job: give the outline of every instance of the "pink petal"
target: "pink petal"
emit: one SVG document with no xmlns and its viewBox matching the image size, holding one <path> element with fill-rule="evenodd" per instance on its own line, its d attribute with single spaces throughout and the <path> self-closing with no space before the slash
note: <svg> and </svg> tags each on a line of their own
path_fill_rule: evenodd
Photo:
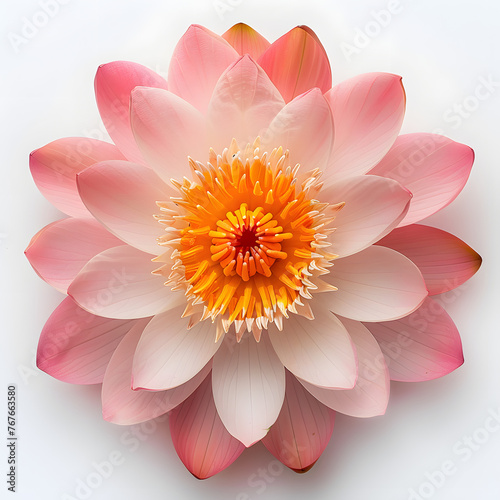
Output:
<svg viewBox="0 0 500 500">
<path fill-rule="evenodd" d="M 190 472 L 199 479 L 206 479 L 223 470 L 233 463 L 241 454 L 245 448 L 243 444 L 234 438 L 225 428 L 217 412 L 212 393 L 211 377 L 209 375 L 195 392 L 187 399 L 171 412 L 169 420 L 173 444 L 181 460 Z"/>
<path fill-rule="evenodd" d="M 129 319 L 153 316 L 178 305 L 186 300 L 181 293 L 173 292 L 164 283 L 164 278 L 151 273 L 160 266 L 156 263 L 151 261 L 151 255 L 147 254 L 125 245 L 106 250 L 90 260 L 75 278 L 68 290 L 68 294 L 84 309 L 94 314 L 110 318 Z"/>
<path fill-rule="evenodd" d="M 311 394 L 325 405 L 339 412 L 356 417 L 371 417 L 385 414 L 389 398 L 390 386 L 389 372 L 379 345 L 368 329 L 359 322 L 342 318 L 343 323 L 347 329 L 355 345 L 358 358 L 358 377 L 354 388 L 347 390 L 331 390 L 315 386 L 304 381 L 300 381 Z"/>
<path fill-rule="evenodd" d="M 98 222 L 91 219 L 81 219 L 67 218 L 50 224 L 37 233 L 32 239 L 24 253 L 35 270 L 46 282 L 65 294 L 68 287 L 83 267 L 92 257 L 105 250 L 112 247 L 122 245 L 122 242 L 105 230 Z"/>
<path fill-rule="evenodd" d="M 129 161 L 143 163 L 142 157 L 135 143 L 130 124 L 130 92 L 137 86 L 145 86 L 166 89 L 168 84 L 162 77 L 151 70 L 137 63 L 125 61 L 116 61 L 100 66 L 95 77 L 95 95 L 100 114 L 104 124 L 110 136 Z"/>
<path fill-rule="evenodd" d="M 331 69 L 326 52 L 315 33 L 309 27 L 299 26 L 291 30 L 273 43 L 262 55 L 258 60 L 259 65 L 264 69 L 280 92 L 286 102 L 316 86 L 324 93 L 330 89 L 332 84 Z"/>
<path fill-rule="evenodd" d="M 117 424 L 130 425 L 152 419 L 171 410 L 193 393 L 211 371 L 211 363 L 207 364 L 198 374 L 186 383 L 167 391 L 132 391 L 131 384 L 133 358 L 138 343 L 146 325 L 143 323 L 135 325 L 122 340 L 112 356 L 105 373 L 102 390 L 102 402 L 104 419 Z"/>
<path fill-rule="evenodd" d="M 453 141 L 445 137 L 434 134 L 419 133 L 402 135 L 396 141 L 391 149 L 379 164 L 370 171 L 371 174 L 378 175 L 395 179 L 412 192 L 413 196 L 409 211 L 399 226 L 405 226 L 419 221 L 443 208 L 453 201 L 464 187 L 469 176 L 474 159 L 474 153 L 472 149 L 465 145 Z"/>
<path fill-rule="evenodd" d="M 249 26 L 243 23 L 238 23 L 233 26 L 222 35 L 225 40 L 230 43 L 233 48 L 241 55 L 249 54 L 253 59 L 257 60 L 262 54 L 271 44 L 261 35 L 255 30 Z"/>
<path fill-rule="evenodd" d="M 334 204 L 345 201 L 345 205 L 340 211 L 335 213 L 335 219 L 333 223 L 335 231 L 328 239 L 332 244 L 328 251 L 343 257 L 356 253 L 371 245 L 397 226 L 407 212 L 412 194 L 395 181 L 381 177 L 364 175 L 346 178 L 340 180 L 322 190 L 318 195 L 322 200 Z"/>
<path fill-rule="evenodd" d="M 246 333 L 240 343 L 236 343 L 234 335 L 227 335 L 220 349 L 214 357 L 212 375 L 213 392 L 215 404 L 220 417 L 227 430 L 247 447 L 252 445 L 266 435 L 270 427 L 277 419 L 283 402 L 285 390 L 285 370 L 275 353 L 270 343 L 267 335 L 263 332 L 260 342 L 256 342 L 253 336 Z"/>
<path fill-rule="evenodd" d="M 146 161 L 165 182 L 169 184 L 172 177 L 180 180 L 189 173 L 188 155 L 197 160 L 203 161 L 208 158 L 209 146 L 205 139 L 206 129 L 204 117 L 199 111 L 187 102 L 170 92 L 164 90 L 139 87 L 132 92 L 131 117 L 132 128 L 138 145 Z"/>
<path fill-rule="evenodd" d="M 431 298 L 427 298 L 419 309 L 410 315 L 395 321 L 365 324 L 379 343 L 386 360 L 392 380 L 411 382 L 430 380 L 446 375 L 460 366 L 464 361 L 460 337 L 457 329 L 451 318 L 441 306 Z"/>
<path fill-rule="evenodd" d="M 223 38 L 204 27 L 197 25 L 191 25 L 179 41 L 172 56 L 168 77 L 169 89 L 177 95 L 191 104 L 201 112 L 205 113 L 214 89 L 219 78 L 226 68 L 238 59 L 238 53 Z"/>
<path fill-rule="evenodd" d="M 189 328 L 190 324 L 189 320 L 181 317 L 186 304 L 155 316 L 146 328 L 138 344 L 133 361 L 133 389 L 165 390 L 173 388 L 185 383 L 201 371 L 214 355 L 223 341 L 215 341 L 216 329 L 210 321 L 202 321 Z"/>
<path fill-rule="evenodd" d="M 269 330 L 269 337 L 273 347 L 284 366 L 296 376 L 313 384 L 333 388 L 352 388 L 355 384 L 357 373 L 357 365 L 355 348 L 346 329 L 338 319 L 327 310 L 320 308 L 314 308 L 315 319 L 311 320 L 292 313 L 285 322 L 283 331 L 278 331 L 274 324 Z"/>
<path fill-rule="evenodd" d="M 54 141 L 39 149 L 32 152 L 30 156 L 30 170 L 37 187 L 46 198 L 57 208 L 68 215 L 76 217 L 92 217 L 80 199 L 76 183 L 76 175 L 88 167 L 97 162 L 110 159 L 125 159 L 117 147 L 111 144 L 96 140 L 82 137 L 83 138 L 65 138 Z"/>
<path fill-rule="evenodd" d="M 326 281 L 337 287 L 337 291 L 330 292 L 314 297 L 321 300 L 323 306 L 328 308 L 333 312 L 347 318 L 362 321 L 385 321 L 399 318 L 409 314 L 418 308 L 428 294 L 421 274 L 417 267 L 407 258 L 393 250 L 378 246 L 371 246 L 356 254 L 336 260 L 330 273 L 322 278 Z"/>
<path fill-rule="evenodd" d="M 462 284 L 474 275 L 481 265 L 482 259 L 474 250 L 456 236 L 436 228 L 417 224 L 396 229 L 379 241 L 379 245 L 391 248 L 403 254 L 415 263 L 421 271 L 430 295 L 442 293 L 453 289 Z"/>
<path fill-rule="evenodd" d="M 325 173 L 323 179 L 326 185 L 339 177 L 363 174 L 379 162 L 388 151 L 396 139 L 401 126 L 405 110 L 405 95 L 400 76 L 384 73 L 369 73 L 360 75 L 345 81 L 335 86 L 325 96 L 331 105 L 336 131 L 336 137 L 329 167 Z"/>
<path fill-rule="evenodd" d="M 285 400 L 278 418 L 262 441 L 268 450 L 279 460 L 288 467 L 297 472 L 306 472 L 314 465 L 326 447 L 333 431 L 335 412 L 321 403 L 306 390 L 288 370 L 286 376 L 286 385 Z"/>
<path fill-rule="evenodd" d="M 144 325 L 146 320 L 125 320 L 109 319 L 92 315 L 78 307 L 71 298 L 67 297 L 55 310 L 45 324 L 40 337 L 37 354 L 37 366 L 50 375 L 62 381 L 77 384 L 96 384 L 102 382 L 107 365 L 115 349 L 124 336 L 135 324 Z"/>
<path fill-rule="evenodd" d="M 145 252 L 156 255 L 164 252 L 164 248 L 158 245 L 156 240 L 165 233 L 165 228 L 153 216 L 160 213 L 156 201 L 168 201 L 174 190 L 161 181 L 153 171 L 143 166 L 123 161 L 110 161 L 96 164 L 83 172 L 78 176 L 78 187 L 82 198 L 90 212 L 112 233 L 125 242 Z"/>
<path fill-rule="evenodd" d="M 253 143 L 257 136 L 267 129 L 272 120 L 285 104 L 279 93 L 266 74 L 249 56 L 245 55 L 241 57 L 223 73 L 216 85 L 208 108 L 208 117 L 212 127 L 212 137 L 209 144 L 218 152 L 229 146 L 234 137 L 239 143 L 243 148 L 248 142 Z"/>
<path fill-rule="evenodd" d="M 293 168 L 298 162 L 301 166 L 300 174 L 318 168 L 323 171 L 329 158 L 331 148 L 333 143 L 334 131 L 332 116 L 328 104 L 320 90 L 316 88 L 297 97 L 286 105 L 282 109 L 273 120 L 270 125 L 268 131 L 261 135 L 263 147 L 268 146 L 267 151 L 272 151 L 272 149 L 280 146 L 290 151 L 289 162 Z"/>
</svg>

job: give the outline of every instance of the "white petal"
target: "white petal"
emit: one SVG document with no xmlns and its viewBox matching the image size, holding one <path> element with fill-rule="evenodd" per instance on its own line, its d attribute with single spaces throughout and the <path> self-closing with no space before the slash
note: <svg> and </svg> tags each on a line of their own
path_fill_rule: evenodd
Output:
<svg viewBox="0 0 500 500">
<path fill-rule="evenodd" d="M 141 321 L 129 331 L 117 347 L 110 360 L 104 377 L 102 389 L 102 399 L 103 415 L 105 420 L 122 425 L 131 425 L 155 418 L 169 411 L 181 403 L 200 385 L 211 370 L 211 363 L 207 364 L 200 372 L 187 382 L 173 389 L 164 391 L 149 391 L 143 390 L 133 391 L 131 387 L 132 369 L 133 358 L 137 345 L 146 325 Z"/>
<path fill-rule="evenodd" d="M 356 254 L 336 260 L 328 275 L 321 277 L 328 283 L 337 287 L 337 291 L 320 294 L 314 297 L 325 307 L 342 316 L 360 321 L 384 321 L 400 318 L 409 314 L 419 307 L 427 295 L 427 290 L 422 276 L 418 268 L 407 258 L 393 250 L 378 246 L 371 246 Z"/>
<path fill-rule="evenodd" d="M 229 146 L 233 137 L 237 140 L 240 147 L 244 147 L 248 143 L 252 143 L 262 132 L 266 130 L 273 119 L 284 105 L 283 99 L 266 74 L 249 56 L 245 55 L 232 65 L 223 73 L 216 86 L 209 105 L 208 117 L 212 127 L 212 137 L 210 141 L 213 148 L 218 152 Z"/>
<path fill-rule="evenodd" d="M 374 243 L 387 234 L 398 225 L 407 212 L 411 198 L 411 193 L 395 181 L 376 176 L 363 175 L 342 179 L 322 190 L 318 195 L 323 200 L 331 204 L 345 202 L 345 206 L 336 214 L 333 225 L 337 230 L 328 238 L 332 245 L 329 251 L 343 257 L 356 253 Z"/>
<path fill-rule="evenodd" d="M 328 161 L 333 142 L 334 132 L 333 120 L 330 109 L 320 90 L 316 88 L 299 96 L 285 106 L 272 121 L 268 129 L 261 137 L 264 148 L 268 151 L 280 146 L 289 150 L 289 162 L 292 167 L 298 163 L 302 166 L 300 172 L 304 173 L 317 168 L 323 171 Z"/>
<path fill-rule="evenodd" d="M 331 390 L 319 387 L 300 380 L 303 385 L 312 395 L 328 407 L 345 414 L 358 417 L 370 417 L 384 414 L 388 403 L 390 386 L 389 373 L 381 350 L 378 343 L 366 327 L 359 322 L 342 318 L 343 323 L 347 329 L 355 345 L 358 358 L 358 377 L 355 387 L 349 390 Z"/>
<path fill-rule="evenodd" d="M 356 382 L 357 366 L 355 349 L 347 331 L 340 321 L 326 309 L 313 308 L 315 317 L 312 321 L 292 313 L 284 323 L 284 331 L 279 331 L 273 324 L 269 330 L 269 337 L 274 349 L 284 366 L 297 376 L 311 383 L 325 387 L 336 388 L 352 388 Z"/>
<path fill-rule="evenodd" d="M 68 290 L 68 294 L 84 309 L 96 315 L 112 318 L 123 319 L 129 319 L 152 316 L 185 302 L 185 297 L 179 292 L 172 292 L 164 283 L 164 278 L 151 273 L 158 268 L 158 264 L 151 261 L 151 256 L 132 247 L 124 245 L 102 252 L 90 260 L 75 278 Z"/>
<path fill-rule="evenodd" d="M 210 321 L 201 321 L 188 330 L 189 318 L 181 318 L 185 306 L 181 306 L 154 317 L 145 329 L 136 349 L 133 362 L 133 389 L 165 390 L 173 388 L 185 383 L 197 374 L 209 361 L 221 345 L 222 341 L 215 342 L 215 327 Z"/>
<path fill-rule="evenodd" d="M 199 161 L 205 161 L 209 153 L 209 146 L 205 139 L 206 126 L 204 117 L 197 109 L 171 92 L 165 90 L 139 87 L 132 92 L 131 113 L 131 123 L 136 141 L 146 161 L 163 181 L 169 185 L 172 178 L 180 180 L 189 173 L 188 155 Z"/>
<path fill-rule="evenodd" d="M 165 234 L 165 228 L 153 217 L 160 212 L 156 202 L 169 200 L 170 196 L 174 193 L 173 188 L 164 184 L 152 170 L 144 166 L 124 161 L 115 160 L 98 163 L 88 168 L 78 175 L 77 180 L 80 196 L 92 215 L 112 233 L 125 242 L 143 251 L 157 256 L 165 250 L 157 243 L 156 239 Z"/>
<path fill-rule="evenodd" d="M 214 357 L 212 376 L 213 390 L 215 403 L 221 419 L 228 431 L 246 446 L 250 446 L 265 436 L 269 428 L 277 419 L 284 399 L 285 389 L 285 372 L 284 368 L 274 351 L 265 332 L 263 332 L 260 342 L 256 342 L 252 335 L 246 334 L 240 343 L 236 343 L 233 335 L 227 335 L 220 349 Z"/>
</svg>

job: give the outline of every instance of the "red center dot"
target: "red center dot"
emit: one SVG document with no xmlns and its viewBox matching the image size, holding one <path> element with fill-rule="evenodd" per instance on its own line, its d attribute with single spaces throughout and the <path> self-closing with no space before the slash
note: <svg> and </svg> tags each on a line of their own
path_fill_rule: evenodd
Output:
<svg viewBox="0 0 500 500">
<path fill-rule="evenodd" d="M 249 229 L 245 228 L 242 232 L 241 236 L 239 237 L 235 246 L 238 247 L 244 247 L 240 249 L 255 247 L 257 240 L 255 228 Z"/>
</svg>

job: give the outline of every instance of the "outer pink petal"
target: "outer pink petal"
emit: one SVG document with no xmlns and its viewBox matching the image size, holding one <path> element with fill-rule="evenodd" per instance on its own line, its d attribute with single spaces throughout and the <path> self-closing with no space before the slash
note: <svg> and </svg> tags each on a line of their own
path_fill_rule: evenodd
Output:
<svg viewBox="0 0 500 500">
<path fill-rule="evenodd" d="M 240 55 L 249 54 L 253 59 L 257 60 L 262 54 L 271 45 L 264 37 L 251 27 L 243 23 L 238 23 L 225 32 L 222 36 Z"/>
<path fill-rule="evenodd" d="M 217 353 L 214 357 L 212 375 L 214 401 L 223 424 L 230 433 L 247 447 L 252 445 L 266 435 L 270 427 L 277 419 L 283 402 L 285 390 L 285 370 L 270 344 L 267 334 L 263 332 L 260 342 L 256 342 L 252 335 L 246 333 L 240 343 L 236 343 L 233 335 L 228 335 Z"/>
<path fill-rule="evenodd" d="M 191 25 L 179 41 L 172 56 L 168 77 L 169 89 L 183 99 L 187 101 L 204 114 L 206 111 L 215 86 L 219 78 L 226 68 L 238 59 L 238 54 L 234 48 L 220 36 L 199 25 Z"/>
<path fill-rule="evenodd" d="M 166 391 L 133 391 L 131 387 L 133 357 L 139 340 L 146 325 L 143 323 L 135 325 L 122 340 L 112 356 L 105 373 L 102 390 L 102 402 L 104 419 L 117 424 L 130 425 L 152 419 L 169 411 L 186 399 L 201 383 L 211 370 L 211 363 L 207 364 L 200 372 L 187 382 L 173 389 Z"/>
<path fill-rule="evenodd" d="M 97 103 L 102 120 L 111 138 L 129 160 L 134 162 L 143 163 L 142 157 L 135 143 L 130 124 L 130 94 L 134 87 L 143 86 L 167 89 L 167 83 L 162 77 L 151 70 L 137 63 L 124 61 L 116 61 L 100 66 L 95 77 L 95 91 Z"/>
<path fill-rule="evenodd" d="M 417 267 L 406 257 L 393 250 L 378 246 L 372 246 L 356 254 L 334 261 L 334 266 L 329 274 L 322 278 L 339 289 L 316 297 L 321 300 L 323 305 L 335 313 L 348 318 L 360 321 L 385 321 L 399 318 L 409 314 L 418 308 L 428 294 L 421 274 Z"/>
<path fill-rule="evenodd" d="M 403 135 L 398 138 L 391 149 L 379 164 L 370 171 L 371 174 L 378 175 L 395 179 L 411 191 L 413 196 L 409 211 L 399 226 L 408 225 L 419 221 L 443 208 L 453 201 L 464 187 L 469 176 L 474 159 L 474 153 L 472 149 L 465 145 L 453 141 L 445 137 L 434 134 L 419 133 Z"/>
<path fill-rule="evenodd" d="M 283 108 L 272 121 L 268 130 L 261 137 L 263 146 L 268 146 L 267 151 L 280 146 L 290 151 L 289 161 L 292 168 L 299 162 L 301 166 L 300 174 L 317 168 L 324 170 L 329 158 L 334 136 L 334 127 L 330 109 L 320 90 L 316 88 L 297 97 Z"/>
<path fill-rule="evenodd" d="M 346 329 L 338 319 L 327 310 L 320 308 L 314 308 L 315 320 L 310 320 L 298 315 L 293 314 L 286 320 L 284 330 L 279 332 L 274 325 L 269 330 L 269 337 L 274 349 L 284 366 L 296 376 L 316 385 L 332 388 L 352 388 L 355 384 L 357 373 L 357 360 L 354 346 Z"/>
<path fill-rule="evenodd" d="M 131 117 L 132 128 L 138 145 L 146 161 L 165 182 L 170 184 L 170 178 L 182 179 L 189 171 L 188 156 L 203 162 L 208 157 L 209 146 L 205 139 L 206 130 L 205 119 L 201 113 L 189 103 L 172 93 L 164 90 L 139 87 L 132 92 Z"/>
<path fill-rule="evenodd" d="M 286 466 L 297 472 L 306 472 L 313 466 L 326 447 L 333 431 L 335 412 L 321 403 L 306 390 L 288 370 L 286 376 L 286 385 L 285 400 L 278 418 L 262 441 L 268 450 Z"/>
<path fill-rule="evenodd" d="M 233 437 L 225 428 L 217 412 L 212 393 L 211 377 L 209 375 L 195 392 L 187 399 L 171 412 L 169 420 L 173 444 L 181 460 L 190 472 L 199 479 L 205 479 L 214 475 L 228 467 L 238 458 L 246 447 Z"/>
<path fill-rule="evenodd" d="M 396 139 L 401 126 L 405 110 L 405 95 L 400 76 L 383 73 L 367 73 L 347 80 L 334 87 L 325 96 L 329 102 L 332 109 L 336 131 L 336 137 L 329 167 L 324 174 L 323 178 L 326 185 L 339 177 L 363 174 L 379 162 L 388 151 Z"/>
<path fill-rule="evenodd" d="M 389 398 L 390 386 L 389 372 L 379 345 L 368 329 L 359 322 L 342 318 L 342 321 L 346 327 L 355 345 L 358 358 L 358 377 L 355 387 L 349 390 L 331 390 L 318 387 L 304 381 L 300 381 L 312 395 L 328 407 L 345 414 L 357 417 L 371 417 L 384 414 L 386 410 Z"/>
<path fill-rule="evenodd" d="M 98 222 L 91 219 L 78 219 L 68 218 L 50 224 L 37 233 L 32 239 L 24 253 L 35 270 L 46 282 L 65 294 L 68 287 L 79 272 L 90 259 L 99 253 L 111 247 L 122 245 L 122 242 L 105 230 Z"/>
<path fill-rule="evenodd" d="M 165 285 L 163 278 L 151 273 L 158 268 L 158 264 L 151 261 L 151 256 L 131 247 L 125 245 L 106 250 L 90 260 L 79 273 L 68 289 L 68 293 L 84 309 L 101 316 L 120 319 L 131 319 L 152 316 L 176 306 L 182 303 L 183 298 L 182 294 L 173 292 Z"/>
<path fill-rule="evenodd" d="M 365 324 L 379 343 L 389 369 L 391 380 L 414 382 L 429 380 L 444 376 L 462 365 L 464 361 L 460 337 L 457 329 L 451 318 L 441 306 L 431 298 L 427 298 L 419 309 L 410 315 L 395 321 Z"/>
<path fill-rule="evenodd" d="M 77 384 L 96 384 L 102 382 L 106 367 L 115 349 L 123 337 L 135 323 L 144 325 L 145 320 L 123 320 L 109 319 L 93 315 L 83 310 L 68 297 L 57 307 L 45 324 L 40 337 L 37 354 L 37 366 L 50 375 L 62 381 Z"/>
<path fill-rule="evenodd" d="M 422 225 L 415 224 L 396 229 L 377 243 L 381 245 L 391 248 L 405 255 L 417 265 L 422 273 L 430 295 L 442 293 L 453 289 L 462 284 L 475 274 L 481 265 L 482 259 L 475 251 L 464 242 L 455 236 L 437 228 Z"/>
<path fill-rule="evenodd" d="M 283 107 L 284 102 L 279 93 L 263 70 L 246 54 L 241 57 L 223 73 L 216 85 L 209 105 L 208 116 L 212 129 L 210 143 L 213 148 L 218 152 L 229 146 L 234 137 L 242 148 L 249 142 L 253 143 L 257 136 L 266 131 L 272 120 Z"/>
<path fill-rule="evenodd" d="M 30 156 L 30 170 L 37 187 L 46 198 L 57 208 L 68 215 L 76 217 L 92 217 L 81 201 L 76 184 L 76 175 L 83 170 L 97 162 L 115 159 L 121 160 L 125 158 L 115 145 L 93 139 L 80 137 L 82 138 L 65 138 L 54 141 L 32 152 Z"/>
<path fill-rule="evenodd" d="M 398 225 L 407 212 L 412 194 L 395 181 L 381 177 L 364 175 L 342 179 L 322 190 L 317 196 L 331 204 L 345 202 L 345 206 L 339 211 L 335 213 L 335 231 L 328 239 L 332 244 L 328 251 L 343 257 L 359 252 L 374 243 Z"/>
<path fill-rule="evenodd" d="M 147 326 L 138 344 L 133 361 L 133 389 L 165 390 L 173 388 L 185 383 L 201 371 L 219 349 L 222 341 L 215 341 L 215 327 L 209 321 L 202 321 L 190 328 L 190 321 L 181 317 L 185 308 L 185 303 L 182 306 L 157 315 Z"/>
<path fill-rule="evenodd" d="M 332 81 L 330 64 L 325 50 L 315 33 L 309 27 L 300 26 L 293 29 L 274 42 L 258 60 L 259 65 L 264 69 L 278 89 L 286 102 L 316 86 L 324 93 L 331 89 Z"/>
<path fill-rule="evenodd" d="M 164 234 L 165 228 L 153 217 L 160 212 L 156 202 L 169 200 L 173 190 L 161 181 L 153 171 L 143 166 L 123 161 L 110 161 L 96 164 L 83 172 L 78 176 L 78 186 L 81 196 L 87 207 L 98 220 L 112 233 L 125 242 L 145 252 L 156 255 L 164 252 L 164 247 L 158 246 L 157 238 Z"/>
</svg>

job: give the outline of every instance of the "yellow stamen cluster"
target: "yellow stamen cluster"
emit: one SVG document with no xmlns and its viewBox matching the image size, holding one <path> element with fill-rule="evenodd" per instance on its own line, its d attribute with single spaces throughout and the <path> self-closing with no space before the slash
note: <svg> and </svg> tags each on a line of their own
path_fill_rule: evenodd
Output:
<svg viewBox="0 0 500 500">
<path fill-rule="evenodd" d="M 317 277 L 328 272 L 327 268 L 336 256 L 325 251 L 329 244 L 325 239 L 334 229 L 327 227 L 343 204 L 331 205 L 319 202 L 311 197 L 320 190 L 319 171 L 309 172 L 299 186 L 297 181 L 298 165 L 293 168 L 288 164 L 288 153 L 279 148 L 261 154 L 258 139 L 241 152 L 235 140 L 220 156 L 211 149 L 207 165 L 188 159 L 195 180 L 184 178 L 182 182 L 171 180 L 181 195 L 166 202 L 157 202 L 163 214 L 156 218 L 166 226 L 166 233 L 158 243 L 171 249 L 155 260 L 166 263 L 154 273 L 168 277 L 166 284 L 174 290 L 184 290 L 189 304 L 184 314 L 193 316 L 195 322 L 209 318 L 217 324 L 217 337 L 228 331 L 234 322 L 238 341 L 247 328 L 259 341 L 261 332 L 273 320 L 281 330 L 283 317 L 288 318 L 288 311 L 312 317 L 309 305 L 301 299 L 311 299 L 311 292 L 318 290 L 318 281 L 322 292 L 328 288 Z"/>
<path fill-rule="evenodd" d="M 212 239 L 212 246 L 210 250 L 212 254 L 212 260 L 220 262 L 225 276 L 239 275 L 245 281 L 249 281 L 250 277 L 258 273 L 268 277 L 272 276 L 271 268 L 277 259 L 286 259 L 288 254 L 280 250 L 283 240 L 293 238 L 292 233 L 283 233 L 283 229 L 268 211 L 266 215 L 261 205 L 254 210 L 249 210 L 247 203 L 242 203 L 239 209 L 234 212 L 227 212 L 227 219 L 217 222 L 217 230 L 208 232 Z"/>
</svg>

